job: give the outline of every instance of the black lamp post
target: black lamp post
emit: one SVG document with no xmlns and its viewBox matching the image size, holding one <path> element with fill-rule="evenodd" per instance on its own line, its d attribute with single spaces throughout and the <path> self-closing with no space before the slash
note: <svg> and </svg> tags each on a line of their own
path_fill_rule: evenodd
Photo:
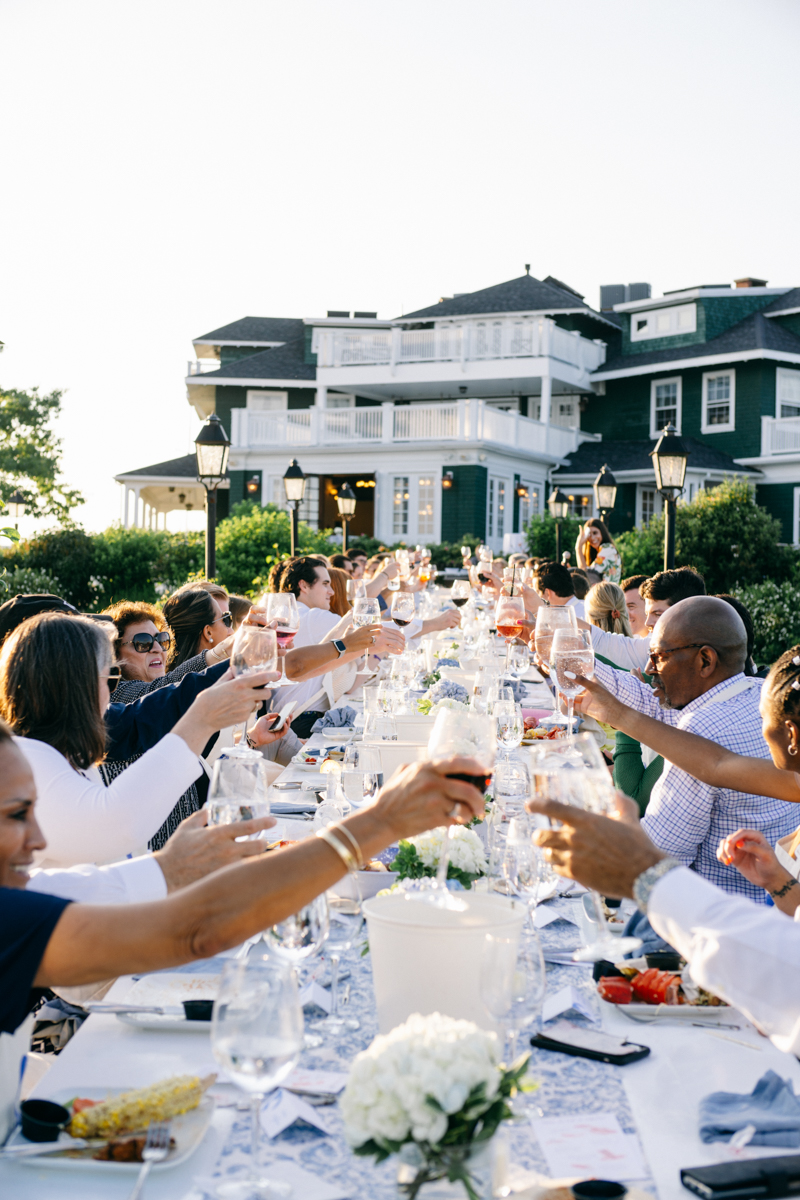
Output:
<svg viewBox="0 0 800 1200">
<path fill-rule="evenodd" d="M 205 571 L 207 579 L 214 579 L 216 567 L 215 556 L 215 539 L 217 515 L 217 490 L 226 474 L 230 442 L 218 416 L 214 413 L 209 416 L 195 439 L 198 481 L 204 486 L 206 493 L 207 528 L 205 554 Z"/>
<path fill-rule="evenodd" d="M 548 499 L 548 507 L 551 514 L 556 523 L 556 561 L 561 562 L 561 522 L 569 516 L 569 499 L 556 486 Z"/>
<path fill-rule="evenodd" d="M 354 516 L 356 505 L 356 496 L 349 484 L 345 483 L 338 491 L 336 499 L 339 515 L 342 521 L 342 553 L 346 553 L 347 547 L 347 523 Z"/>
<path fill-rule="evenodd" d="M 297 543 L 299 539 L 299 527 L 298 508 L 303 499 L 306 485 L 306 478 L 296 459 L 292 459 L 283 479 L 284 487 L 287 503 L 290 509 L 290 547 L 291 557 L 295 556 Z"/>
<path fill-rule="evenodd" d="M 16 489 L 6 502 L 9 513 L 15 521 L 15 529 L 18 529 L 18 519 L 25 514 L 27 507 L 27 503 L 24 496 Z"/>
<path fill-rule="evenodd" d="M 596 506 L 600 513 L 601 519 L 605 520 L 607 513 L 614 508 L 617 491 L 617 484 L 615 478 L 606 464 L 604 464 L 593 485 Z"/>
<path fill-rule="evenodd" d="M 683 492 L 688 453 L 689 453 L 671 422 L 664 429 L 660 438 L 651 454 L 658 490 L 664 499 L 665 513 L 664 569 L 669 570 L 675 567 L 675 517 L 677 498 Z"/>
</svg>

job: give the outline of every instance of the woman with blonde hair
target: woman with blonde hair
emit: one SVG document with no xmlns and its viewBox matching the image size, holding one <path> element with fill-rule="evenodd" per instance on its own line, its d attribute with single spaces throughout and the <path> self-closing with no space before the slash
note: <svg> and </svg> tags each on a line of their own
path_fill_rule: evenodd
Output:
<svg viewBox="0 0 800 1200">
<path fill-rule="evenodd" d="M 621 634 L 627 637 L 633 636 L 628 616 L 625 595 L 617 583 L 603 581 L 594 585 L 587 593 L 584 602 L 586 618 L 591 624 L 607 632 Z"/>
</svg>

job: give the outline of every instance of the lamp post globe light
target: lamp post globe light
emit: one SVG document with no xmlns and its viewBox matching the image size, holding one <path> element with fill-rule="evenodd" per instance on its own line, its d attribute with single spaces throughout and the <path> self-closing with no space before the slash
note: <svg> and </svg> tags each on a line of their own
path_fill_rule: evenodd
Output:
<svg viewBox="0 0 800 1200">
<path fill-rule="evenodd" d="M 664 499 L 665 523 L 664 570 L 674 569 L 675 561 L 675 519 L 677 498 L 683 492 L 688 452 L 676 429 L 670 422 L 664 429 L 660 438 L 651 454 L 658 490 Z"/>
<path fill-rule="evenodd" d="M 617 484 L 615 478 L 605 463 L 593 484 L 596 508 L 599 510 L 601 519 L 605 520 L 607 513 L 614 508 L 617 491 Z"/>
<path fill-rule="evenodd" d="M 226 475 L 230 445 L 230 441 L 217 415 L 213 413 L 207 419 L 195 440 L 198 481 L 205 487 L 206 495 L 207 527 L 205 553 L 205 571 L 207 579 L 214 579 L 216 570 L 215 543 L 217 512 L 217 490 Z"/>
<path fill-rule="evenodd" d="M 556 486 L 548 499 L 548 508 L 556 524 L 556 561 L 561 562 L 561 522 L 569 516 L 569 499 Z"/>
<path fill-rule="evenodd" d="M 283 478 L 284 489 L 288 506 L 290 510 L 290 548 L 291 558 L 295 556 L 297 543 L 299 539 L 299 521 L 298 512 L 299 506 L 303 499 L 306 485 L 306 478 L 296 459 L 292 459 Z"/>
<path fill-rule="evenodd" d="M 24 496 L 16 489 L 7 500 L 6 505 L 10 516 L 14 519 L 15 527 L 18 531 L 18 519 L 26 514 L 27 503 Z"/>
<path fill-rule="evenodd" d="M 347 482 L 339 488 L 336 499 L 339 515 L 342 521 L 342 552 L 346 554 L 347 546 L 347 523 L 354 516 L 356 505 L 356 496 L 349 484 Z"/>
</svg>

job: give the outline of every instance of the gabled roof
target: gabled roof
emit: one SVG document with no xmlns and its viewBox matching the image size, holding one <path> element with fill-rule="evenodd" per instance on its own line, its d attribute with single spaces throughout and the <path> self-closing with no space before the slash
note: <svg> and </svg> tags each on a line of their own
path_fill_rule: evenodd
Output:
<svg viewBox="0 0 800 1200">
<path fill-rule="evenodd" d="M 145 477 L 185 477 L 194 481 L 197 477 L 197 466 L 196 455 L 191 454 L 131 471 L 125 472 L 120 472 L 118 477 L 140 476 Z"/>
<path fill-rule="evenodd" d="M 550 276 L 543 282 L 527 274 L 518 278 L 496 285 L 449 299 L 415 312 L 403 314 L 402 320 L 413 318 L 434 318 L 450 316 L 461 316 L 488 313 L 575 310 L 582 310 L 602 321 L 607 319 L 590 309 L 581 296 Z"/>
<path fill-rule="evenodd" d="M 250 344 L 254 343 L 283 342 L 302 334 L 303 324 L 302 320 L 285 318 L 270 318 L 247 316 L 192 340 L 193 344 L 208 343 Z"/>
<path fill-rule="evenodd" d="M 649 456 L 656 444 L 656 439 L 604 441 L 584 441 L 576 450 L 565 456 L 566 462 L 553 472 L 553 476 L 583 474 L 596 475 L 606 463 L 613 474 L 631 471 L 653 471 L 652 460 Z M 741 465 L 729 455 L 697 439 L 682 437 L 683 442 L 689 452 L 688 468 L 721 471 L 731 473 L 761 475 L 757 469 Z"/>
<path fill-rule="evenodd" d="M 217 381 L 221 383 L 227 380 L 235 381 L 239 379 L 276 380 L 316 380 L 316 366 L 304 362 L 305 348 L 305 339 L 301 332 L 300 338 L 294 337 L 281 346 L 257 352 L 231 363 L 224 365 L 215 371 L 205 372 L 200 376 L 191 377 L 190 382 L 196 384 Z M 298 323 L 302 331 L 303 327 L 302 322 Z"/>
<path fill-rule="evenodd" d="M 797 310 L 800 306 L 800 288 L 795 288 L 780 296 L 763 309 L 761 311 L 768 316 L 786 311 Z"/>
<path fill-rule="evenodd" d="M 796 355 L 800 355 L 800 339 L 780 325 L 765 318 L 762 310 L 749 316 L 709 341 L 681 345 L 674 348 L 622 355 L 604 363 L 592 375 L 601 378 L 608 373 L 651 366 L 655 367 L 672 362 L 735 354 L 760 349 Z"/>
</svg>

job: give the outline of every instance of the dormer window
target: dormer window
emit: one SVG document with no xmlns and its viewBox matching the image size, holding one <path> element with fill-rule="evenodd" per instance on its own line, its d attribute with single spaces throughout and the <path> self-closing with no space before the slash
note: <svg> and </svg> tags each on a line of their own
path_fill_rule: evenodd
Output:
<svg viewBox="0 0 800 1200">
<path fill-rule="evenodd" d="M 631 313 L 630 341 L 646 340 L 656 338 L 675 336 L 679 334 L 696 332 L 696 304 L 692 303 L 647 311 Z"/>
</svg>

